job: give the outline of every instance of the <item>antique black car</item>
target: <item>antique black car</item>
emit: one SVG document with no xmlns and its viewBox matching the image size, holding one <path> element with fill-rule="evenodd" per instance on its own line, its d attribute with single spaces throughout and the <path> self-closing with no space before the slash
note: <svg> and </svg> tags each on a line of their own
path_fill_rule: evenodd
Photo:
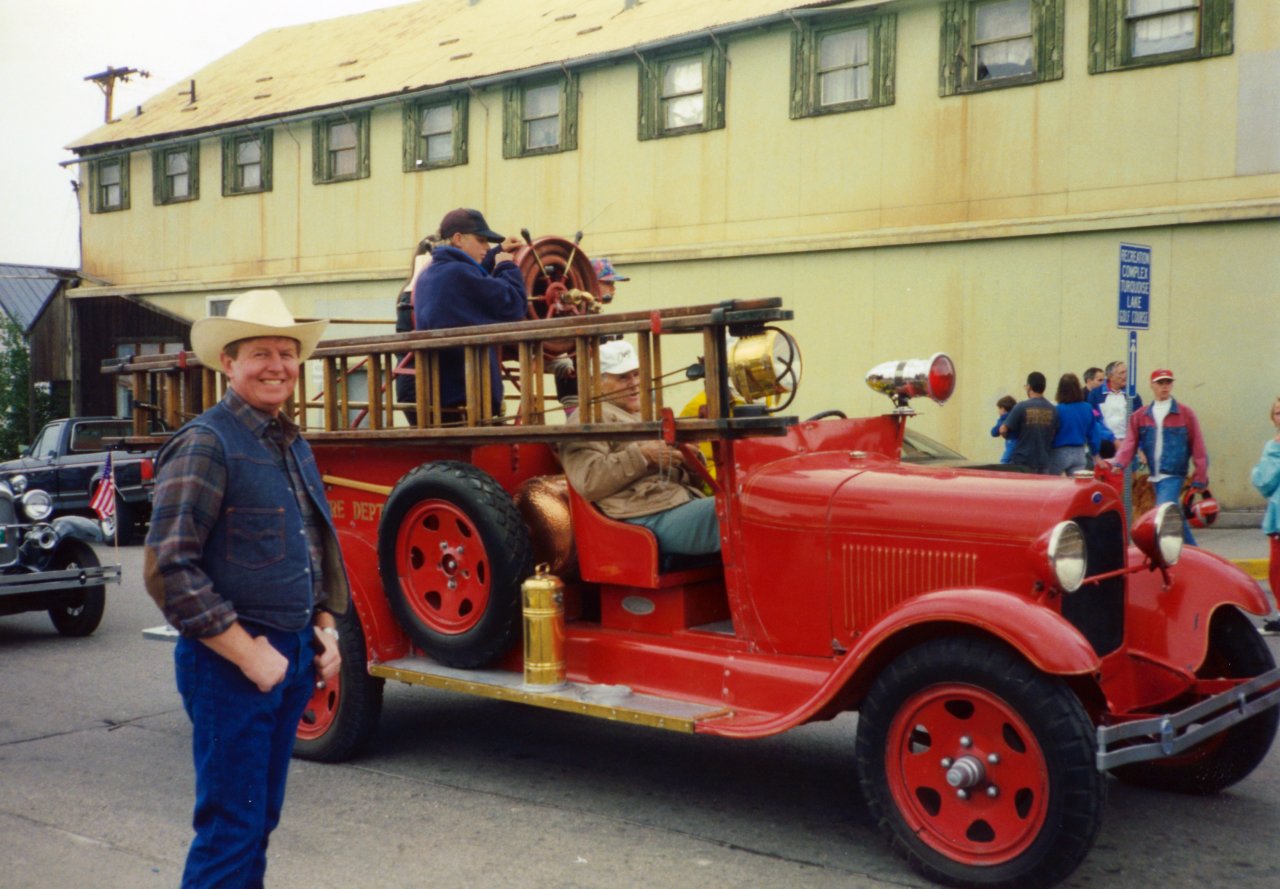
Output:
<svg viewBox="0 0 1280 889">
<path fill-rule="evenodd" d="M 102 539 L 97 523 L 80 516 L 52 517 L 52 498 L 42 489 L 29 488 L 18 496 L 6 482 L 0 481 L 0 616 L 33 611 L 47 611 L 57 631 L 65 636 L 88 636 L 98 627 L 104 611 L 106 583 L 120 583 L 120 568 L 116 566 L 103 567 L 90 543 Z"/>
</svg>

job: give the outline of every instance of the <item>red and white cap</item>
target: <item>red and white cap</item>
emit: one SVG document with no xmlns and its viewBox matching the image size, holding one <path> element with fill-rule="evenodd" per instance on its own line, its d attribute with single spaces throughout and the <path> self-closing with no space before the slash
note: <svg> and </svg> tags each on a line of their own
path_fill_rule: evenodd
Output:
<svg viewBox="0 0 1280 889">
<path fill-rule="evenodd" d="M 1171 370 L 1162 368 L 1154 369 L 1150 376 L 1150 382 L 1154 383 L 1163 380 L 1174 381 L 1174 375 Z"/>
</svg>

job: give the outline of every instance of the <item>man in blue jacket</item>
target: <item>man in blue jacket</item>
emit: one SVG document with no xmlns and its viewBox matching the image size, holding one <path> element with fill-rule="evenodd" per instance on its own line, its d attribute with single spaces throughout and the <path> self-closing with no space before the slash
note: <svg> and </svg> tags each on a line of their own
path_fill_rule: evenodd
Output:
<svg viewBox="0 0 1280 889">
<path fill-rule="evenodd" d="M 433 250 L 431 263 L 415 284 L 414 305 L 416 330 L 430 330 L 485 325 L 523 320 L 527 315 L 527 299 L 524 281 L 512 255 L 521 242 L 513 236 L 505 238 L 492 230 L 478 210 L 459 208 L 445 214 L 440 226 L 441 244 Z M 442 405 L 453 419 L 466 402 L 463 348 L 442 349 L 440 357 L 440 388 Z M 503 386 L 497 347 L 489 351 L 491 411 L 495 415 L 501 414 Z M 490 249 L 490 242 L 501 246 Z"/>
</svg>

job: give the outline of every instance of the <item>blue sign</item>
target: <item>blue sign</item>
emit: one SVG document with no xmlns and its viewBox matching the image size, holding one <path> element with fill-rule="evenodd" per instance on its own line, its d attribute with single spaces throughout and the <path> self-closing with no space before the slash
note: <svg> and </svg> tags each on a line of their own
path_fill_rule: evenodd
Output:
<svg viewBox="0 0 1280 889">
<path fill-rule="evenodd" d="M 1118 325 L 1120 329 L 1149 330 L 1150 318 L 1151 270 L 1151 248 L 1147 246 L 1120 244 Z"/>
</svg>

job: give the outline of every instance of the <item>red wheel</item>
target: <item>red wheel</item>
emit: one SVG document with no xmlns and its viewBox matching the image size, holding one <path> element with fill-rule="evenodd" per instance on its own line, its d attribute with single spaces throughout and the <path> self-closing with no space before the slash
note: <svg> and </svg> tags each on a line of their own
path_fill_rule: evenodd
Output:
<svg viewBox="0 0 1280 889">
<path fill-rule="evenodd" d="M 390 609 L 416 645 L 438 661 L 456 667 L 479 667 L 501 656 L 518 640 L 520 629 L 520 584 L 531 571 L 530 536 L 511 498 L 491 476 L 467 464 L 443 461 L 417 467 L 398 482 L 384 506 L 378 538 L 379 567 Z"/>
<path fill-rule="evenodd" d="M 473 629 L 489 604 L 491 575 L 486 552 L 477 530 L 467 514 L 450 502 L 437 500 L 418 503 L 407 514 L 396 533 L 396 559 L 397 575 L 402 588 L 414 591 L 406 602 L 420 621 L 437 632 L 452 635 Z"/>
<path fill-rule="evenodd" d="M 1094 762 L 1096 747 L 1093 726 L 1076 696 L 1062 680 L 1038 672 L 1015 652 L 995 642 L 969 637 L 935 639 L 908 650 L 887 666 L 876 679 L 860 709 L 856 747 L 859 778 L 869 809 L 896 851 L 929 880 L 958 886 L 1015 889 L 1047 888 L 1066 878 L 1087 855 L 1100 825 L 1106 785 Z"/>
<path fill-rule="evenodd" d="M 368 675 L 365 641 L 362 628 L 352 602 L 346 614 L 336 618 L 342 662 L 338 675 L 316 690 L 307 705 L 297 727 L 294 755 L 302 759 L 331 762 L 349 759 L 365 746 L 375 733 L 381 712 L 384 680 Z"/>
<path fill-rule="evenodd" d="M 981 867 L 1004 863 L 1025 852 L 1043 829 L 1047 811 L 1048 785 L 1046 759 L 1029 727 L 1007 702 L 980 688 L 958 684 L 937 686 L 920 692 L 905 702 L 890 726 L 886 756 L 888 785 L 898 810 L 923 842 L 947 857 Z"/>
</svg>

